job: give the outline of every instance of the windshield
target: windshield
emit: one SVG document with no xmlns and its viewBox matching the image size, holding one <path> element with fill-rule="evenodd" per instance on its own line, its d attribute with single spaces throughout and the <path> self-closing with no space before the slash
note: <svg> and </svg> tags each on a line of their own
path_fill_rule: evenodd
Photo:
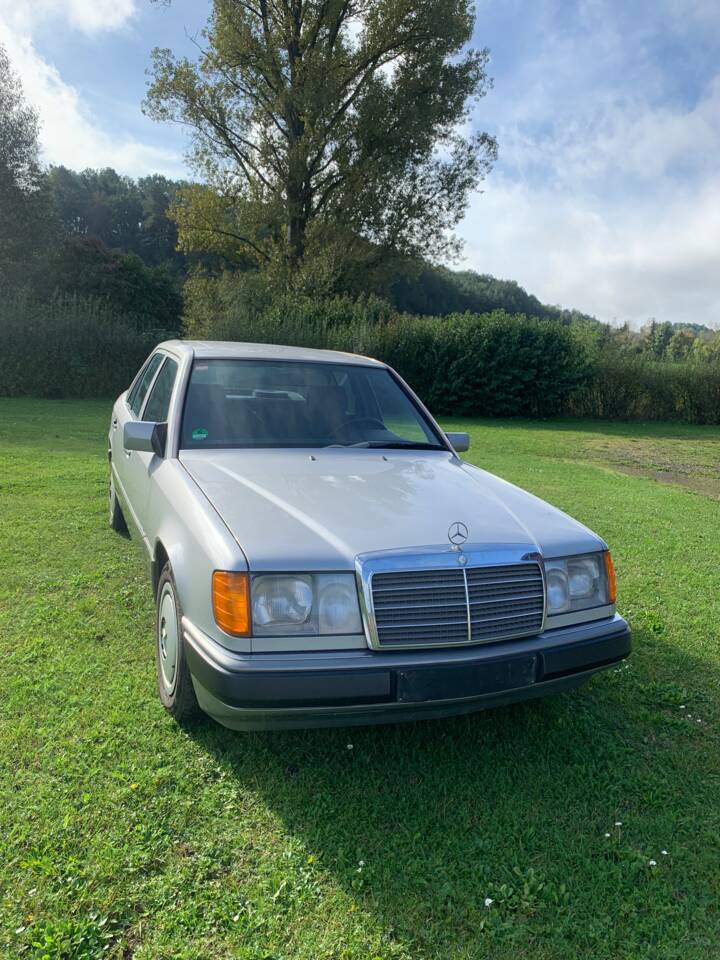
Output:
<svg viewBox="0 0 720 960">
<path fill-rule="evenodd" d="M 391 373 L 384 368 L 332 363 L 259 360 L 218 360 L 195 361 L 186 395 L 180 444 L 183 449 L 220 448 L 263 448 L 353 446 L 426 449 L 446 449 L 430 424 Z"/>
</svg>

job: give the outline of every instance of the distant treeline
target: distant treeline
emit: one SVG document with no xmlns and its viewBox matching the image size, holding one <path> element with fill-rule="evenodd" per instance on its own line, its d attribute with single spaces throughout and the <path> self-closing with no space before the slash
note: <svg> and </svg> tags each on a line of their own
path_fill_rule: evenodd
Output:
<svg viewBox="0 0 720 960">
<path fill-rule="evenodd" d="M 124 316 L 135 325 L 146 328 L 157 327 L 179 330 L 182 310 L 182 287 L 188 267 L 185 256 L 177 252 L 177 230 L 166 212 L 179 184 L 159 175 L 134 180 L 119 175 L 113 170 L 87 170 L 79 174 L 58 166 L 38 174 L 33 195 L 33 229 L 24 230 L 26 222 L 0 224 L 0 287 L 11 292 L 25 291 L 48 302 L 58 296 L 79 296 L 96 298 L 110 311 Z"/>
<path fill-rule="evenodd" d="M 220 288 L 236 287 L 236 300 L 251 298 L 264 284 L 251 264 L 239 263 L 214 254 L 179 251 L 177 225 L 172 215 L 174 201 L 187 184 L 157 174 L 135 180 L 110 169 L 73 171 L 59 165 L 42 173 L 41 187 L 44 230 L 35 230 L 21 256 L 3 259 L 2 226 L 0 223 L 0 288 L 11 293 L 23 290 L 42 300 L 71 295 L 96 298 L 112 315 L 122 315 L 140 329 L 183 330 L 183 314 L 189 323 L 182 299 L 186 282 L 197 277 L 219 283 Z M 543 303 L 515 282 L 472 271 L 454 271 L 443 267 L 397 260 L 381 279 L 369 276 L 365 295 L 381 296 L 393 311 L 424 316 L 443 316 L 462 313 L 484 314 L 498 310 L 592 329 L 597 349 L 661 360 L 714 359 L 720 357 L 720 336 L 702 324 L 649 322 L 639 331 L 605 325 L 584 314 Z"/>
<path fill-rule="evenodd" d="M 109 309 L 126 315 L 145 328 L 161 327 L 180 331 L 182 324 L 182 289 L 188 275 L 199 270 L 207 276 L 254 271 L 253 265 L 206 253 L 186 253 L 178 250 L 178 230 L 170 211 L 175 197 L 188 184 L 157 175 L 133 179 L 110 169 L 74 171 L 58 165 L 44 172 L 41 181 L 44 229 L 36 232 L 19 257 L 3 262 L 0 236 L 0 285 L 16 289 L 24 286 L 46 300 L 57 294 L 91 296 L 103 300 Z M 459 272 L 440 267 L 398 260 L 380 281 L 374 276 L 365 292 L 383 296 L 396 311 L 425 315 L 444 315 L 464 312 L 481 313 L 498 310 L 569 322 L 576 314 L 543 304 L 516 283 L 469 271 Z"/>
</svg>

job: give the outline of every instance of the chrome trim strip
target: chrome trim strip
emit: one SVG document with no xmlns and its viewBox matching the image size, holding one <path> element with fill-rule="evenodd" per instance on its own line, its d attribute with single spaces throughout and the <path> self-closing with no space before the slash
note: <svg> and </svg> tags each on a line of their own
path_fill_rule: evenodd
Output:
<svg viewBox="0 0 720 960">
<path fill-rule="evenodd" d="M 467 569 L 463 566 L 463 578 L 466 598 L 467 620 L 467 633 L 468 643 L 472 643 L 472 624 L 470 604 L 468 584 Z"/>
</svg>

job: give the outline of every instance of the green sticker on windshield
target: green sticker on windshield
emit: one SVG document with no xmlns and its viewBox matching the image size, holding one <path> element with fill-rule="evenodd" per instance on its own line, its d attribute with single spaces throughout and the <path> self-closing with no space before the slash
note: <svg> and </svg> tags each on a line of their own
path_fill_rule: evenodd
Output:
<svg viewBox="0 0 720 960">
<path fill-rule="evenodd" d="M 208 430 L 204 428 L 197 428 L 192 431 L 192 440 L 197 441 L 203 440 L 207 439 L 208 435 Z"/>
</svg>

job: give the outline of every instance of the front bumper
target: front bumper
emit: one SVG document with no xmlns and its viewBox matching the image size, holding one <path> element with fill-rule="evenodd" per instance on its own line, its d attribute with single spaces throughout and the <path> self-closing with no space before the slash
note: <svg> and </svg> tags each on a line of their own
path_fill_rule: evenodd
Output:
<svg viewBox="0 0 720 960">
<path fill-rule="evenodd" d="M 629 626 L 621 616 L 548 631 L 539 636 L 472 647 L 403 651 L 360 650 L 288 654 L 238 654 L 220 646 L 184 617 L 183 630 L 190 671 L 201 708 L 220 723 L 235 729 L 279 729 L 383 723 L 459 714 L 558 692 L 577 685 L 597 672 L 629 656 L 631 647 Z"/>
</svg>

